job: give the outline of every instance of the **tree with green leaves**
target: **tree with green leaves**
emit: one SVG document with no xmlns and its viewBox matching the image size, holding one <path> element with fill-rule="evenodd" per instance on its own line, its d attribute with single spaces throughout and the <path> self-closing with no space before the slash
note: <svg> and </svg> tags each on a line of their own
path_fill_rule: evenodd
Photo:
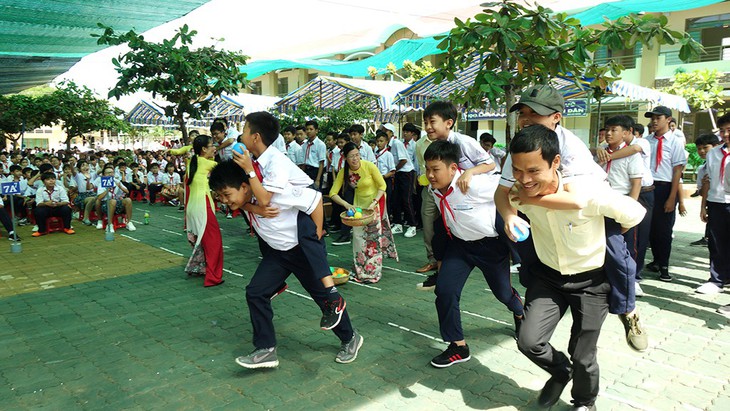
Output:
<svg viewBox="0 0 730 411">
<path fill-rule="evenodd" d="M 444 64 L 435 74 L 436 82 L 455 79 L 458 72 L 478 60 L 479 68 L 473 86 L 465 90 L 457 90 L 453 97 L 457 103 L 482 108 L 486 99 L 494 108 L 503 105 L 509 108 L 515 103 L 517 93 L 530 85 L 543 84 L 558 76 L 572 76 L 577 80 L 583 77 L 591 80 L 590 88 L 600 92 L 619 76 L 624 67 L 615 61 L 597 62 L 592 55 L 599 47 L 606 46 L 615 50 L 631 48 L 639 41 L 649 49 L 657 44 L 666 45 L 681 44 L 679 57 L 683 60 L 698 57 L 703 47 L 687 34 L 671 30 L 667 27 L 668 19 L 663 15 L 629 15 L 614 21 L 607 20 L 598 28 L 583 27 L 578 19 L 570 18 L 564 13 L 553 14 L 551 10 L 538 5 L 532 9 L 508 0 L 484 4 L 484 11 L 465 21 L 455 19 L 456 26 L 441 41 L 439 48 L 446 51 Z M 507 128 L 507 142 L 511 139 L 515 123 L 515 114 L 509 114 Z"/>
<path fill-rule="evenodd" d="M 312 94 L 302 98 L 298 104 L 296 110 L 282 113 L 276 110 L 272 110 L 272 113 L 279 118 L 282 128 L 291 125 L 291 126 L 304 125 L 307 120 L 313 119 L 318 121 L 319 126 L 320 136 L 324 136 L 329 132 L 334 132 L 339 133 L 344 129 L 355 123 L 373 118 L 373 114 L 368 107 L 371 101 L 370 99 L 364 99 L 356 101 L 349 100 L 340 107 L 335 109 L 323 109 L 316 106 Z"/>
<path fill-rule="evenodd" d="M 124 131 L 130 126 L 121 118 L 123 111 L 110 105 L 107 100 L 96 97 L 88 87 L 76 85 L 73 81 L 61 84 L 53 93 L 48 96 L 50 106 L 49 115 L 56 122 L 60 123 L 67 136 L 65 141 L 67 149 L 71 149 L 71 140 L 76 137 L 80 137 L 87 133 L 104 130 L 111 131 Z"/>
<path fill-rule="evenodd" d="M 46 125 L 51 125 L 55 120 L 51 112 L 53 108 L 53 103 L 48 95 L 29 96 L 29 95 L 16 94 L 7 97 L 0 95 L 0 146 L 5 149 L 7 140 L 13 141 L 13 145 L 17 147 L 18 142 L 23 136 L 26 130 L 31 130 Z"/>
<path fill-rule="evenodd" d="M 425 60 L 415 63 L 410 60 L 403 60 L 403 70 L 406 74 L 406 77 L 402 76 L 394 63 L 390 61 L 386 66 L 387 72 L 396 77 L 401 81 L 412 84 L 424 77 L 428 76 L 436 70 L 436 69 L 430 62 Z M 378 74 L 379 70 L 375 66 L 370 66 L 368 69 L 368 73 L 373 80 Z"/>
<path fill-rule="evenodd" d="M 199 119 L 208 110 L 212 96 L 219 96 L 223 93 L 235 95 L 246 85 L 246 74 L 241 72 L 240 67 L 246 63 L 248 57 L 238 52 L 222 51 L 212 47 L 192 48 L 193 37 L 198 33 L 185 25 L 180 28 L 172 38 L 164 40 L 160 43 L 148 42 L 143 36 L 133 31 L 118 35 L 111 27 L 98 24 L 105 32 L 101 35 L 95 35 L 100 45 L 116 45 L 125 44 L 132 50 L 111 60 L 119 74 L 118 84 L 109 92 L 109 97 L 119 97 L 142 90 L 152 93 L 153 97 L 159 96 L 171 104 L 164 108 L 166 116 L 174 118 L 180 128 L 184 142 L 188 144 L 188 135 L 185 120 L 186 116 Z"/>
<path fill-rule="evenodd" d="M 716 105 L 724 105 L 723 88 L 720 83 L 721 73 L 717 70 L 702 69 L 689 72 L 676 72 L 672 84 L 666 90 L 667 92 L 681 96 L 685 98 L 690 106 L 695 109 L 704 110 L 708 112 L 714 129 L 717 129 L 716 121 L 712 112 L 712 108 Z"/>
</svg>

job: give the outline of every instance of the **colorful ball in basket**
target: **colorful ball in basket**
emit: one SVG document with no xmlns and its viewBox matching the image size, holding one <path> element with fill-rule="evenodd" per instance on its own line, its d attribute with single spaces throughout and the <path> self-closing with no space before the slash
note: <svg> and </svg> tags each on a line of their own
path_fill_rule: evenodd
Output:
<svg viewBox="0 0 730 411">
<path fill-rule="evenodd" d="M 362 218 L 362 216 L 363 216 L 361 211 L 356 211 L 358 212 L 355 212 L 353 217 L 356 218 Z"/>
<path fill-rule="evenodd" d="M 351 209 L 349 209 L 348 211 L 347 209 L 346 216 L 349 217 L 354 217 L 355 212 Z"/>
<path fill-rule="evenodd" d="M 236 142 L 238 143 L 234 143 L 232 147 L 232 150 L 237 152 L 243 155 L 247 148 L 244 143 Z"/>
<path fill-rule="evenodd" d="M 342 223 L 349 226 L 354 227 L 365 226 L 372 222 L 375 216 L 375 210 L 365 209 L 361 213 L 357 212 L 349 216 L 347 212 L 342 212 L 340 215 Z"/>
</svg>

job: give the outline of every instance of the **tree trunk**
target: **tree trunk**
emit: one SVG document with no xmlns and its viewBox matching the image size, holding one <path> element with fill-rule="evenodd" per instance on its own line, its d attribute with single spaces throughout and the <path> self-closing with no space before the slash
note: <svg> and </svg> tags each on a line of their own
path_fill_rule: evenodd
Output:
<svg viewBox="0 0 730 411">
<path fill-rule="evenodd" d="M 187 145 L 189 144 L 188 139 L 188 134 L 184 118 L 182 113 L 181 113 L 176 116 L 176 117 L 181 133 L 182 133 L 183 145 Z"/>
<path fill-rule="evenodd" d="M 505 135 L 506 147 L 509 150 L 509 145 L 514 134 L 516 130 L 516 113 L 514 112 L 510 113 L 509 110 L 516 102 L 516 95 L 515 91 L 514 86 L 507 86 L 505 89 L 505 111 L 507 111 Z"/>
</svg>

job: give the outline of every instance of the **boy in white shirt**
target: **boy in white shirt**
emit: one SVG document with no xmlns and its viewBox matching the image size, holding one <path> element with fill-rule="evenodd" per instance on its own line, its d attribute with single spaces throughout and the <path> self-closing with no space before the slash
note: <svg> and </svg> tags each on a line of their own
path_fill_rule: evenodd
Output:
<svg viewBox="0 0 730 411">
<path fill-rule="evenodd" d="M 395 126 L 389 123 L 384 123 L 381 128 L 388 136 L 388 150 L 392 153 L 396 167 L 396 171 L 393 184 L 392 197 L 388 202 L 394 223 L 392 229 L 393 234 L 403 233 L 406 238 L 414 237 L 416 234 L 416 214 L 413 202 L 415 180 L 416 176 L 411 153 L 405 147 L 404 143 L 400 141 L 395 133 Z"/>
<path fill-rule="evenodd" d="M 375 152 L 376 164 L 386 183 L 386 198 L 388 206 L 387 212 L 392 212 L 393 207 L 391 207 L 391 196 L 393 192 L 394 176 L 396 172 L 396 168 L 393 154 L 389 151 L 387 146 L 388 138 L 384 132 L 379 131 L 376 140 L 377 151 Z"/>
<path fill-rule="evenodd" d="M 715 147 L 720 144 L 716 135 L 710 133 L 701 135 L 695 140 L 695 144 L 698 156 L 703 160 L 705 160 L 708 153 Z M 707 175 L 706 168 L 706 163 L 704 163 L 698 167 L 696 171 L 696 177 L 697 193 L 700 194 L 702 189 L 703 181 Z M 697 246 L 708 247 L 709 228 L 705 224 L 705 233 L 701 239 L 691 243 L 689 245 Z M 706 205 L 704 201 L 700 209 L 705 209 Z"/>
<path fill-rule="evenodd" d="M 499 177 L 492 175 L 476 175 L 471 178 L 467 191 L 463 192 L 456 186 L 462 173 L 458 166 L 461 153 L 457 145 L 444 141 L 436 141 L 429 146 L 424 155 L 431 193 L 441 213 L 441 221 L 448 237 L 435 289 L 437 310 L 442 340 L 451 343 L 446 350 L 431 361 L 431 365 L 440 369 L 471 359 L 469 349 L 465 341 L 461 324 L 459 304 L 464 285 L 474 267 L 479 267 L 494 296 L 512 312 L 515 323 L 515 333 L 518 334 L 523 317 L 523 304 L 518 292 L 511 286 L 509 268 L 509 249 L 505 238 L 500 238 L 495 227 L 496 210 L 493 200 L 494 193 Z"/>
<path fill-rule="evenodd" d="M 290 187 L 285 191 L 271 195 L 270 201 L 278 206 L 278 210 L 267 210 L 261 205 L 252 204 L 254 190 L 249 183 L 260 184 L 255 172 L 250 176 L 234 162 L 222 162 L 215 167 L 209 177 L 210 187 L 231 210 L 244 209 L 250 213 L 251 225 L 259 235 L 259 246 L 263 258 L 246 288 L 246 297 L 252 321 L 254 350 L 250 355 L 238 357 L 236 363 L 245 368 L 273 368 L 278 366 L 271 297 L 292 272 L 326 316 L 329 293 L 309 263 L 299 242 L 302 231 L 315 236 L 321 229 L 309 218 L 299 218 L 300 211 L 309 214 L 321 207 L 321 193 L 305 187 Z M 362 336 L 353 329 L 345 306 L 341 306 L 339 322 L 331 329 L 341 341 L 341 347 L 334 361 L 348 364 L 355 360 L 363 341 Z M 265 218 L 258 213 L 265 214 Z"/>
<path fill-rule="evenodd" d="M 114 232 L 114 215 L 124 213 L 129 221 L 125 224 L 129 231 L 135 231 L 136 228 L 131 220 L 132 216 L 133 208 L 131 199 L 124 196 L 130 192 L 120 181 L 115 178 L 113 187 L 109 188 L 103 188 L 100 183 L 97 190 L 96 209 L 99 220 L 96 226 L 97 229 L 103 229 L 103 223 L 101 216 L 107 214 L 108 231 Z M 110 165 L 105 167 L 101 177 L 114 177 L 114 168 Z"/>
<path fill-rule="evenodd" d="M 67 235 L 75 234 L 75 232 L 71 227 L 72 210 L 69 206 L 69 199 L 65 189 L 56 183 L 56 175 L 52 172 L 47 172 L 42 174 L 41 178 L 43 187 L 37 190 L 36 195 L 36 207 L 34 210 L 34 215 L 39 229 L 31 235 L 34 237 L 39 237 L 47 233 L 47 221 L 49 217 L 60 217 L 63 221 L 63 230 Z"/>
</svg>

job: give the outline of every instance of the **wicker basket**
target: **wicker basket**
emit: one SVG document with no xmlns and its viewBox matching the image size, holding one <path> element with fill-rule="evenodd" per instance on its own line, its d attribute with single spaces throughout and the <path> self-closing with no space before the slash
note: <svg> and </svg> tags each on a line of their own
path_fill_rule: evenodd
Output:
<svg viewBox="0 0 730 411">
<path fill-rule="evenodd" d="M 349 217 L 347 216 L 346 211 L 341 213 L 340 215 L 342 223 L 351 227 L 364 226 L 369 224 L 373 221 L 375 214 L 374 210 L 367 209 L 363 209 L 362 212 L 363 216 L 361 218 Z"/>
<path fill-rule="evenodd" d="M 331 271 L 333 271 L 332 278 L 335 285 L 339 285 L 347 283 L 349 281 L 350 273 L 349 271 L 343 268 L 344 273 L 340 275 L 336 276 L 334 273 L 334 269 Z"/>
</svg>

